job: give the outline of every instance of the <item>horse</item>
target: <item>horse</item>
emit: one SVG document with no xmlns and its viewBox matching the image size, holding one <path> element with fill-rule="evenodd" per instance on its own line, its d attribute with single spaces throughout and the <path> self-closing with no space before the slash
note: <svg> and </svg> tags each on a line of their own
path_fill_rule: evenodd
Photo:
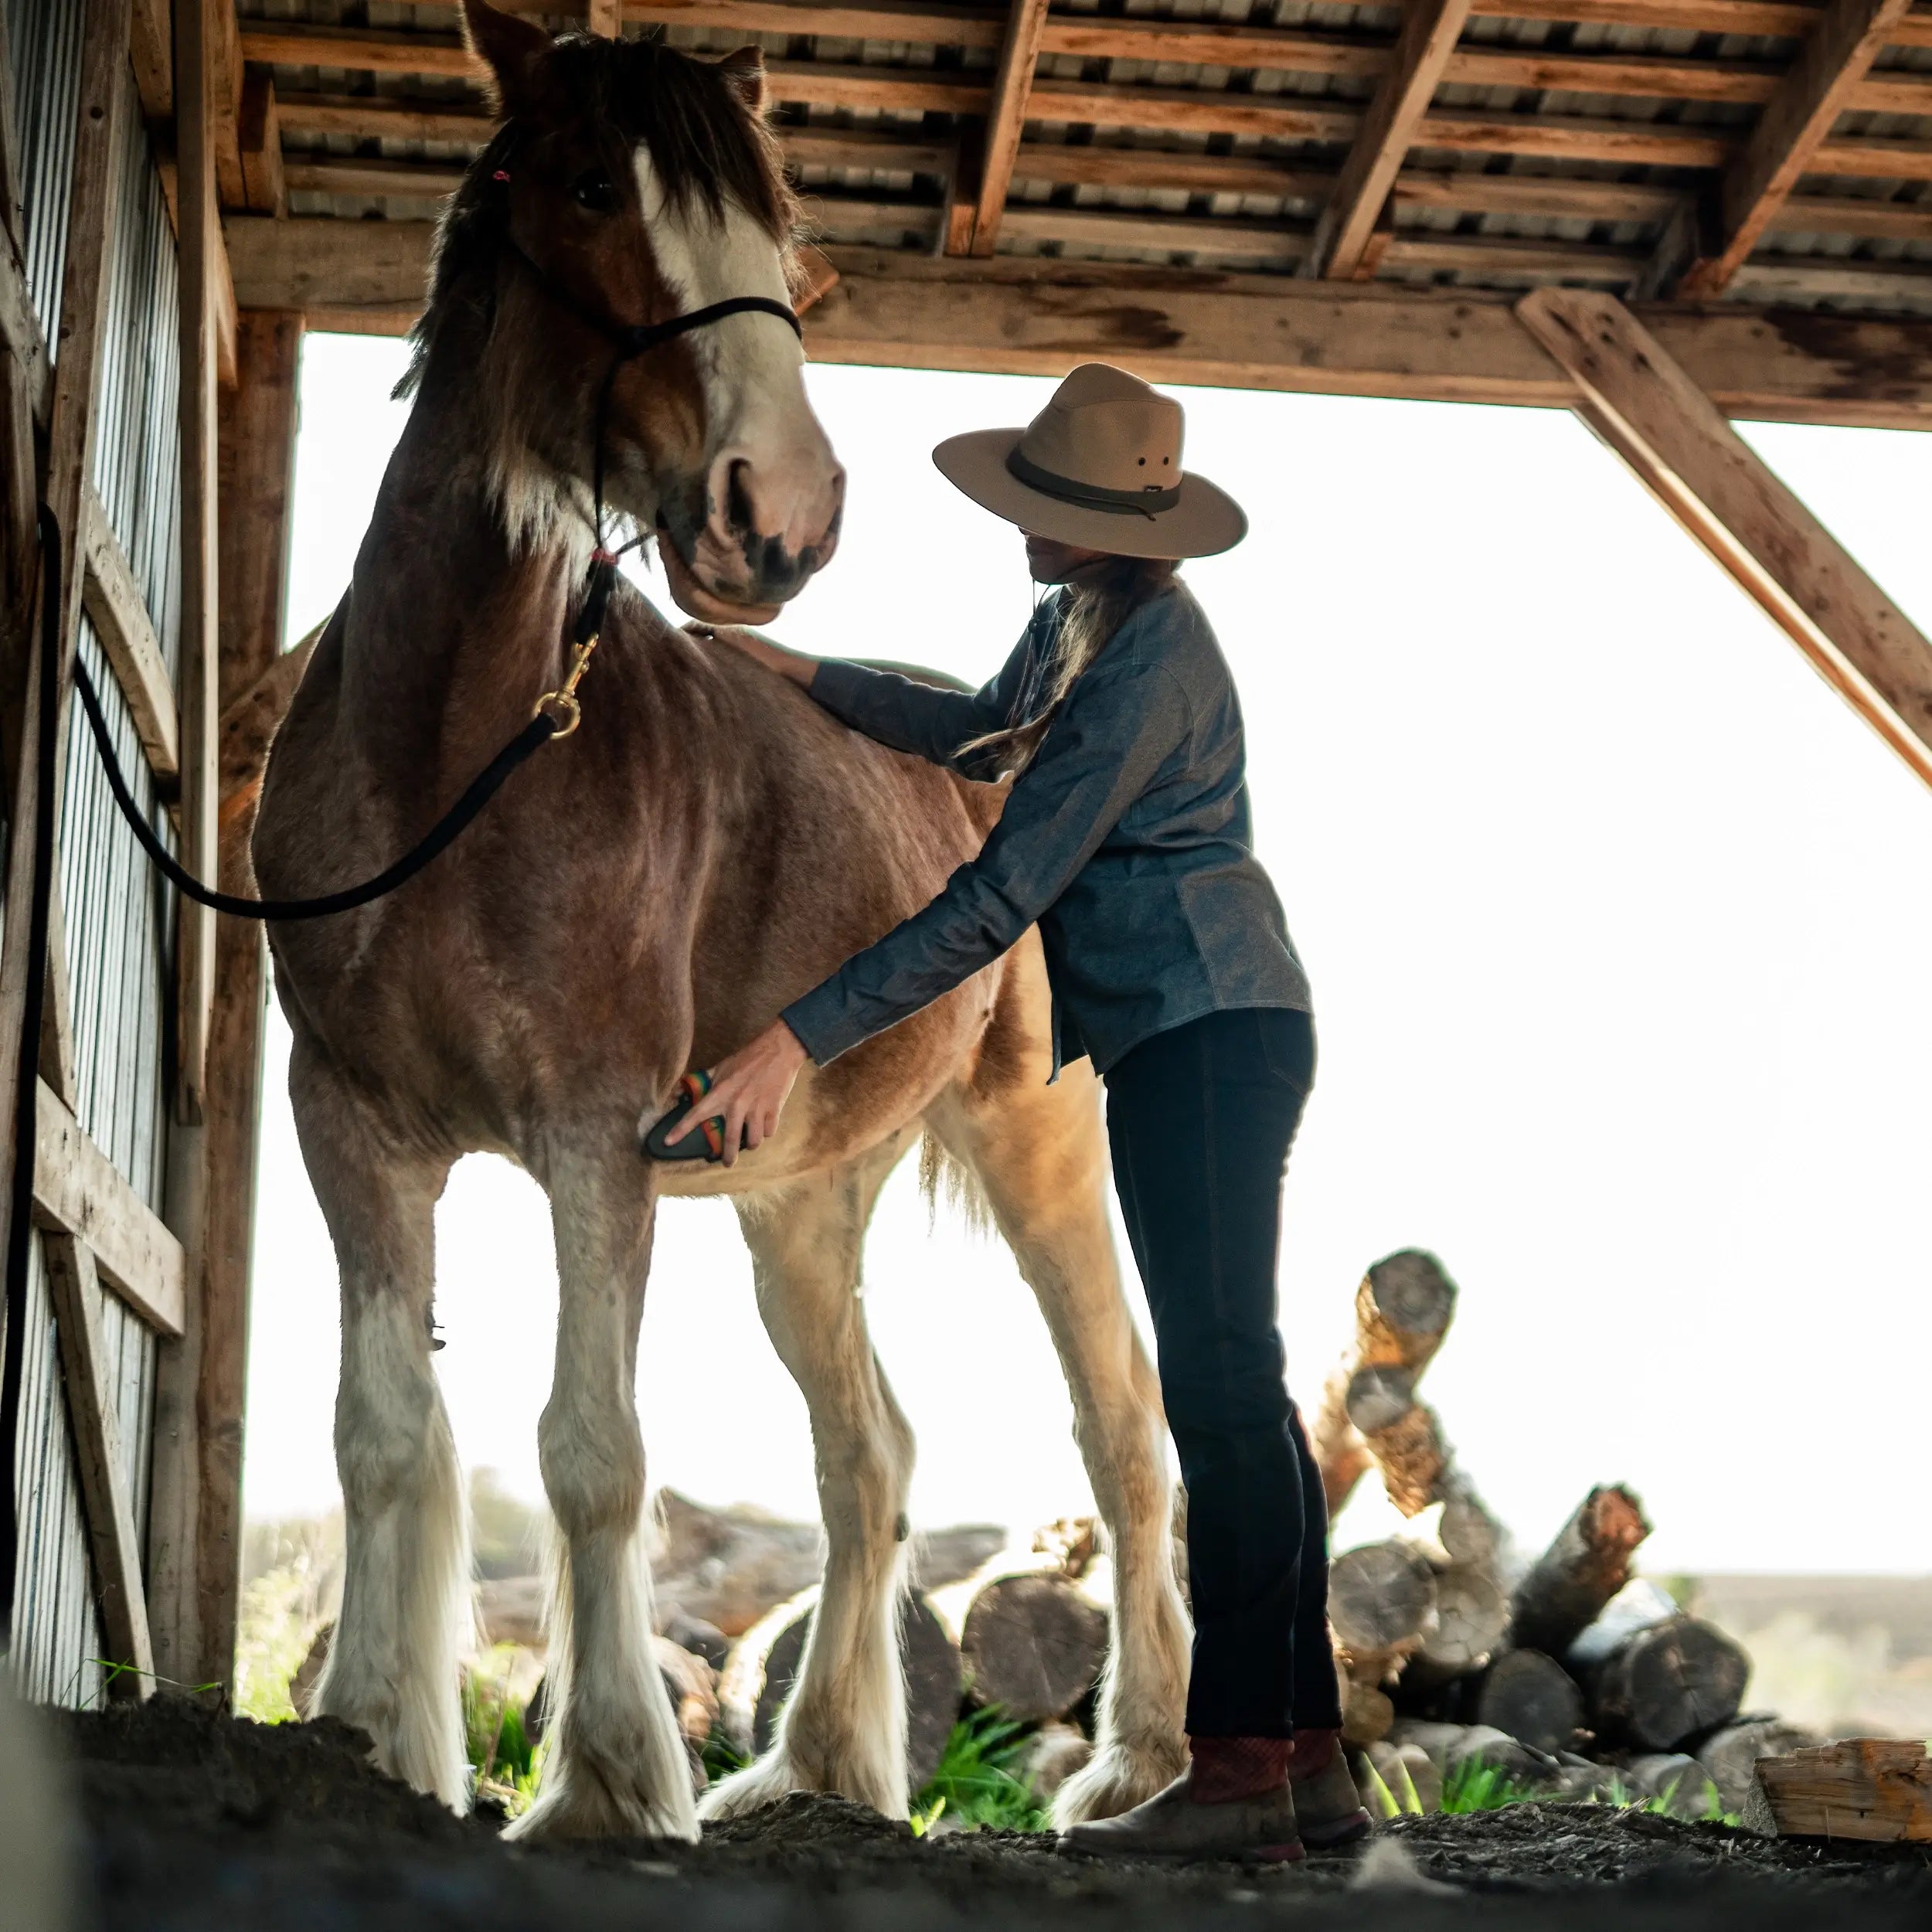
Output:
<svg viewBox="0 0 1932 1932">
<path fill-rule="evenodd" d="M 1057 1795 L 1062 1821 L 1124 1810 L 1182 1770 L 1188 1638 L 1170 1544 L 1171 1486 L 1158 1387 L 1124 1299 L 1108 1219 L 1098 1083 L 1084 1061 L 1051 1075 L 1050 995 L 1036 934 L 924 1012 L 798 1082 L 777 1134 L 730 1166 L 647 1161 L 638 1138 L 690 1067 L 713 1064 L 846 957 L 926 902 L 995 823 L 1003 793 L 862 739 L 741 654 L 672 624 L 620 577 L 580 689 L 581 727 L 536 751 L 458 842 L 403 889 L 352 913 L 270 928 L 275 985 L 293 1032 L 289 1088 L 304 1158 L 337 1251 L 342 1332 L 335 1440 L 348 1539 L 341 1614 L 311 1709 L 362 1727 L 378 1765 L 460 1811 L 468 1801 L 457 1685 L 471 1577 L 458 1462 L 433 1369 L 433 1209 L 456 1159 L 486 1149 L 519 1162 L 548 1194 L 561 1291 L 552 1387 L 539 1423 L 540 1470 L 557 1532 L 546 1767 L 519 1837 L 696 1836 L 701 1811 L 654 1654 L 635 1362 L 657 1199 L 725 1193 L 736 1202 L 764 1326 L 808 1404 L 826 1546 L 823 1585 L 794 1689 L 766 1755 L 706 1794 L 702 1815 L 729 1818 L 801 1790 L 842 1794 L 893 1818 L 908 1815 L 905 1698 L 896 1634 L 914 1440 L 869 1342 L 858 1287 L 862 1240 L 883 1182 L 923 1133 L 978 1189 L 1036 1295 L 1070 1386 L 1078 1438 L 1115 1562 L 1114 1636 L 1091 1763 Z M 415 397 L 341 605 L 316 644 L 268 756 L 251 843 L 265 894 L 310 895 L 369 875 L 412 845 L 563 677 L 604 505 L 656 544 L 676 601 L 697 618 L 764 621 L 829 560 L 836 543 L 844 477 L 807 400 L 787 284 L 796 211 L 765 117 L 765 73 L 756 47 L 709 63 L 652 42 L 563 35 L 464 0 L 466 32 L 494 78 L 498 128 L 444 213 L 408 386 Z"/>
</svg>

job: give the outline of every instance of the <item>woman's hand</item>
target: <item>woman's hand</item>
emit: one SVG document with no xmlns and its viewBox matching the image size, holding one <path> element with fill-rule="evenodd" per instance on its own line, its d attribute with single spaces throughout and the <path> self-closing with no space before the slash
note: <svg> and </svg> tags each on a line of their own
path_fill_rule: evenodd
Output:
<svg viewBox="0 0 1932 1932">
<path fill-rule="evenodd" d="M 668 1137 L 672 1145 L 682 1142 L 706 1119 L 723 1117 L 722 1164 L 733 1166 L 740 1148 L 754 1149 L 773 1135 L 798 1073 L 808 1057 L 805 1049 L 781 1018 L 714 1069 L 711 1091 L 688 1111 L 683 1130 Z"/>
<path fill-rule="evenodd" d="M 693 634 L 731 647 L 766 668 L 808 689 L 818 665 L 818 658 L 791 651 L 747 628 L 694 624 L 685 628 Z"/>
</svg>

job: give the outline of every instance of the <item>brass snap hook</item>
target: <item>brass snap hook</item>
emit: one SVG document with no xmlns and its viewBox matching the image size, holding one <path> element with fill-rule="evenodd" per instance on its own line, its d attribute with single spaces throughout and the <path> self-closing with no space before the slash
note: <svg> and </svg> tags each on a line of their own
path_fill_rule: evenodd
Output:
<svg viewBox="0 0 1932 1932">
<path fill-rule="evenodd" d="M 570 672 L 562 686 L 539 697 L 531 715 L 549 718 L 554 726 L 553 739 L 560 739 L 571 736 L 581 722 L 581 705 L 574 694 L 599 641 L 599 633 L 577 647 Z"/>
</svg>

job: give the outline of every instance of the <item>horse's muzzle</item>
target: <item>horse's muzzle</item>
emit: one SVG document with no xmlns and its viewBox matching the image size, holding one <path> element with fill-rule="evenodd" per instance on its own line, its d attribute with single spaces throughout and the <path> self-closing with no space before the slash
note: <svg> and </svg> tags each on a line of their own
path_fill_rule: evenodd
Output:
<svg viewBox="0 0 1932 1932">
<path fill-rule="evenodd" d="M 743 454 L 726 453 L 713 464 L 699 503 L 668 504 L 660 522 L 661 549 L 672 596 L 689 614 L 710 621 L 765 621 L 793 597 L 831 558 L 836 549 L 842 516 L 845 476 L 837 464 L 800 465 L 791 476 L 761 470 Z"/>
</svg>

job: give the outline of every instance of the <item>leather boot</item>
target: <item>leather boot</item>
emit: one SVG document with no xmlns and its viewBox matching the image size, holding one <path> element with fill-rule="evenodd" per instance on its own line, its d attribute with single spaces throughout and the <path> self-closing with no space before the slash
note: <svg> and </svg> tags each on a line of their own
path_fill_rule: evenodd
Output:
<svg viewBox="0 0 1932 1932">
<path fill-rule="evenodd" d="M 1121 1816 L 1076 1825 L 1059 1836 L 1060 1849 L 1083 1855 L 1185 1860 L 1235 1859 L 1250 1862 L 1292 1862 L 1304 1856 L 1293 1798 L 1286 1784 L 1260 1794 L 1213 1802 L 1200 1802 L 1193 1794 L 1194 1767 L 1156 1795 Z"/>
<path fill-rule="evenodd" d="M 1363 1805 L 1335 1731 L 1297 1731 L 1288 1765 L 1288 1776 L 1303 1838 L 1308 1847 L 1325 1849 L 1352 1842 L 1371 1828 L 1371 1816 Z"/>
</svg>

